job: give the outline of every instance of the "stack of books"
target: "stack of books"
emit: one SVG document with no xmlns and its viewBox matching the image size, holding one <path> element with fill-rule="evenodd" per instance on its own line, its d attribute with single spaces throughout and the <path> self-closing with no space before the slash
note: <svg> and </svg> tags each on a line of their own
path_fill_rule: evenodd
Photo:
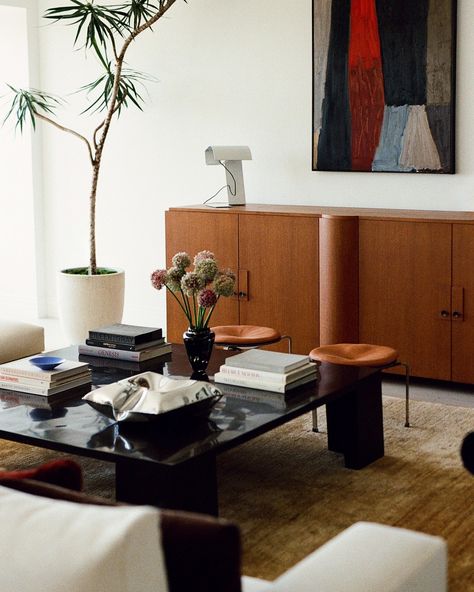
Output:
<svg viewBox="0 0 474 592">
<path fill-rule="evenodd" d="M 32 365 L 29 358 L 24 358 L 5 363 L 0 365 L 0 388 L 4 391 L 16 391 L 44 397 L 49 401 L 71 396 L 85 391 L 85 387 L 89 388 L 91 381 L 91 372 L 87 363 L 74 361 L 65 361 L 53 370 L 42 370 Z"/>
<path fill-rule="evenodd" d="M 280 393 L 285 393 L 302 385 L 319 379 L 319 364 L 311 361 L 308 356 L 276 352 L 258 349 L 252 349 L 231 357 L 226 358 L 226 362 L 214 376 L 214 382 Z"/>
<path fill-rule="evenodd" d="M 117 323 L 88 331 L 89 335 L 84 344 L 79 344 L 78 351 L 80 355 L 91 356 L 134 362 L 141 362 L 171 353 L 171 344 L 165 342 L 161 328 L 136 326 Z"/>
</svg>

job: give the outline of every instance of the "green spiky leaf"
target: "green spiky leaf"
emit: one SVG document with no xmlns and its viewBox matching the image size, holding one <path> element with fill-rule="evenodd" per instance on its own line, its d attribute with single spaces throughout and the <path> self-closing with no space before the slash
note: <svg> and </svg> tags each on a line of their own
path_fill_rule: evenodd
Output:
<svg viewBox="0 0 474 592">
<path fill-rule="evenodd" d="M 123 69 L 121 73 L 116 102 L 118 115 L 119 115 L 123 107 L 129 107 L 131 103 L 141 110 L 144 99 L 139 91 L 145 88 L 144 82 L 157 80 L 150 75 L 130 69 Z M 100 91 L 89 107 L 82 112 L 95 112 L 102 111 L 108 108 L 111 100 L 113 91 L 115 76 L 111 69 L 109 63 L 106 73 L 94 81 L 84 86 L 79 89 L 89 94 L 95 94 L 96 91 Z"/>
<path fill-rule="evenodd" d="M 27 118 L 31 121 L 33 129 L 36 129 L 36 115 L 42 112 L 46 114 L 54 114 L 54 110 L 62 101 L 58 98 L 50 94 L 34 89 L 27 90 L 25 89 L 17 89 L 12 86 L 7 84 L 13 94 L 11 106 L 4 120 L 4 124 L 10 117 L 16 118 L 16 123 L 15 128 L 19 128 L 22 133 Z"/>
<path fill-rule="evenodd" d="M 70 0 L 71 6 L 52 7 L 44 13 L 45 18 L 55 21 L 65 21 L 69 24 L 77 27 L 74 44 L 78 43 L 80 37 L 84 36 L 83 46 L 94 50 L 103 64 L 107 64 L 109 47 L 115 45 L 114 34 L 123 37 L 128 31 L 126 24 L 127 13 L 118 6 L 107 6 L 97 5 L 90 1 Z"/>
</svg>

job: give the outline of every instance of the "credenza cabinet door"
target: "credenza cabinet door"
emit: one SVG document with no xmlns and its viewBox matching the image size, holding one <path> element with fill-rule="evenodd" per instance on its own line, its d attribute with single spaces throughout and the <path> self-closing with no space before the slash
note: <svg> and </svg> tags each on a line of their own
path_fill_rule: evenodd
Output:
<svg viewBox="0 0 474 592">
<path fill-rule="evenodd" d="M 231 268 L 237 275 L 238 267 L 238 215 L 227 213 L 223 214 L 215 213 L 180 211 L 172 210 L 166 212 L 166 255 L 167 267 L 171 266 L 171 259 L 174 254 L 181 251 L 185 251 L 193 258 L 196 253 L 203 250 L 210 250 L 215 254 L 220 267 Z M 176 301 L 171 295 L 167 293 L 167 340 L 176 343 L 182 343 L 182 336 L 188 325 L 185 316 Z M 210 322 L 214 325 L 239 323 L 239 305 L 237 296 L 221 298 Z"/>
<path fill-rule="evenodd" d="M 240 299 L 240 323 L 260 325 L 272 327 L 293 338 L 293 353 L 308 354 L 311 349 L 319 345 L 319 225 L 317 217 L 248 214 L 239 216 L 239 267 L 247 282 L 245 293 Z M 286 343 L 272 349 L 285 351 Z"/>
<path fill-rule="evenodd" d="M 452 225 L 446 223 L 376 220 L 361 219 L 359 229 L 359 342 L 391 346 L 397 349 L 401 360 L 408 362 L 412 376 L 451 380 L 451 239 Z"/>
<path fill-rule="evenodd" d="M 452 380 L 459 382 L 474 383 L 474 247 L 474 225 L 464 224 L 453 224 L 453 262 L 452 297 Z"/>
</svg>

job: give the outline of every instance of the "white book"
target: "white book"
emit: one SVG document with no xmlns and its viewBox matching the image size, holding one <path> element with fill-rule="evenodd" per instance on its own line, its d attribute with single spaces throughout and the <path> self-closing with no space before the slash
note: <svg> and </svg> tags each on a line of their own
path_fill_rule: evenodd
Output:
<svg viewBox="0 0 474 592">
<path fill-rule="evenodd" d="M 283 384 L 278 384 L 274 382 L 267 382 L 257 379 L 252 379 L 241 377 L 236 377 L 230 376 L 221 372 L 217 372 L 214 376 L 215 383 L 219 383 L 261 390 L 270 391 L 278 393 L 284 393 L 301 385 L 317 380 L 319 377 L 319 372 L 312 373 L 297 380 L 287 385 Z"/>
<path fill-rule="evenodd" d="M 248 350 L 242 353 L 226 358 L 225 362 L 228 366 L 272 372 L 284 374 L 302 366 L 309 362 L 309 355 L 292 354 L 265 350 L 255 348 Z"/>
<path fill-rule="evenodd" d="M 9 390 L 44 396 L 48 396 L 58 394 L 77 387 L 91 383 L 91 376 L 82 376 L 82 377 L 65 382 L 58 386 L 52 387 L 51 388 L 38 386 L 33 386 L 29 384 L 15 383 L 0 381 L 0 389 Z"/>
<path fill-rule="evenodd" d="M 35 378 L 50 382 L 77 374 L 83 373 L 84 369 L 88 368 L 88 364 L 83 362 L 73 361 L 66 360 L 53 370 L 45 370 L 35 367 L 30 361 L 31 358 L 37 356 L 32 356 L 23 358 L 5 363 L 0 365 L 0 374 L 5 375 L 11 375 L 20 377 Z"/>
<path fill-rule="evenodd" d="M 31 377 L 12 375 L 0 372 L 0 382 L 5 383 L 28 385 L 36 387 L 47 388 L 56 387 L 68 382 L 72 379 L 76 379 L 88 377 L 90 378 L 92 372 L 86 367 L 81 370 L 83 371 L 70 375 L 53 377 L 51 380 L 47 379 L 43 379 L 40 377 Z"/>
<path fill-rule="evenodd" d="M 92 346 L 84 344 L 78 344 L 78 353 L 82 355 L 99 357 L 120 360 L 139 362 L 144 361 L 170 353 L 173 350 L 171 344 L 167 343 L 160 346 L 148 349 L 137 351 L 131 351 Z"/>
<path fill-rule="evenodd" d="M 263 381 L 278 384 L 288 384 L 304 376 L 318 372 L 318 367 L 315 363 L 309 362 L 308 363 L 285 374 L 245 368 L 230 366 L 225 364 L 220 366 L 220 372 L 231 377 L 239 378 L 240 377 Z"/>
</svg>

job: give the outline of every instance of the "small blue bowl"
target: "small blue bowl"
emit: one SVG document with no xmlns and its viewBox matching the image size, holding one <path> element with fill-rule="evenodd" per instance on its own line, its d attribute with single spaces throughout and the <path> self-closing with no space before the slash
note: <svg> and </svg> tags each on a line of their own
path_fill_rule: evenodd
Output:
<svg viewBox="0 0 474 592">
<path fill-rule="evenodd" d="M 65 359 L 59 357 L 49 356 L 40 356 L 29 359 L 30 363 L 43 370 L 52 370 L 65 361 Z"/>
</svg>

